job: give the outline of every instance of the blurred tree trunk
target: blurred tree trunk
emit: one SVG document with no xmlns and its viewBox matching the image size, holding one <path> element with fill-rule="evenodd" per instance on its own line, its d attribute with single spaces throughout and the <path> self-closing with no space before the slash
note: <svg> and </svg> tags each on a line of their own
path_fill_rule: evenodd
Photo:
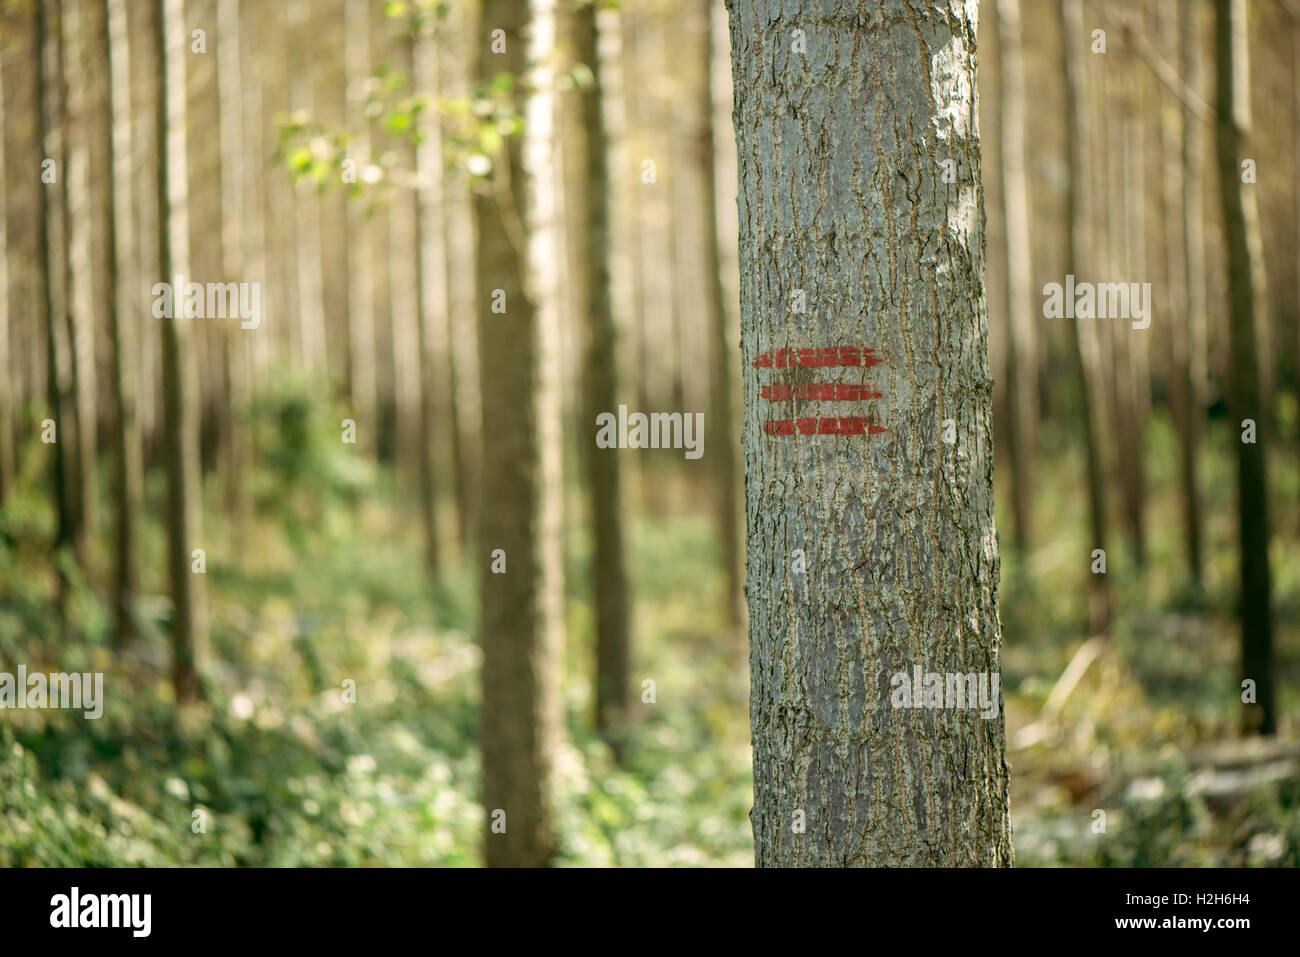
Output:
<svg viewBox="0 0 1300 957">
<path fill-rule="evenodd" d="M 603 89 L 599 59 L 595 3 L 567 5 L 560 17 L 571 52 L 570 68 L 579 79 L 562 105 L 564 153 L 566 169 L 570 280 L 577 320 L 584 330 L 582 427 L 579 433 L 588 487 L 593 539 L 592 584 L 596 615 L 595 719 L 597 729 L 621 752 L 621 736 L 628 721 L 630 704 L 630 646 L 619 449 L 597 449 L 594 439 L 597 417 L 604 412 L 617 412 L 617 367 L 616 336 L 610 285 L 610 243 L 607 160 L 608 142 L 602 110 Z"/>
<path fill-rule="evenodd" d="M 443 446 L 443 429 L 438 427 L 445 419 L 445 380 L 440 371 L 447 368 L 445 327 L 449 308 L 447 270 L 442 217 L 442 153 L 438 111 L 424 110 L 416 120 L 424 140 L 415 147 L 416 193 L 412 206 L 414 217 L 413 227 L 419 402 L 419 439 L 418 454 L 420 499 L 426 557 L 430 570 L 436 572 L 440 566 L 440 540 L 437 523 L 437 489 L 435 445 Z M 414 34 L 408 38 L 409 67 L 417 95 L 433 92 L 437 72 L 429 26 L 421 19 L 417 19 Z"/>
<path fill-rule="evenodd" d="M 345 50 L 349 108 L 348 127 L 356 132 L 348 157 L 355 163 L 356 185 L 351 188 L 356 194 L 348 204 L 348 230 L 351 240 L 347 245 L 349 262 L 348 281 L 348 383 L 353 415 L 357 423 L 357 446 L 362 453 L 373 454 L 378 430 L 376 406 L 378 393 L 375 375 L 375 308 L 372 276 L 377 266 L 373 246 L 374 224 L 368 212 L 364 171 L 370 160 L 369 120 L 365 111 L 367 84 L 370 77 L 370 21 L 367 0 L 345 0 L 346 37 Z"/>
<path fill-rule="evenodd" d="M 542 866 L 550 863 L 556 851 L 554 808 L 555 762 L 561 728 L 559 673 L 561 595 L 556 589 L 562 573 L 553 550 L 553 496 L 543 443 L 556 438 L 545 422 L 542 316 L 524 284 L 529 251 L 528 184 L 519 137 L 509 137 L 497 157 L 494 177 L 474 196 L 479 364 L 483 421 L 482 508 L 480 512 L 480 567 L 482 571 L 482 739 L 487 863 L 491 866 Z M 512 107 L 522 115 L 526 102 L 526 45 L 534 3 L 515 0 L 483 0 L 476 39 L 476 79 L 486 86 L 502 71 L 514 77 Z M 504 31 L 505 52 L 491 52 L 492 31 Z M 494 313 L 495 290 L 504 296 L 505 313 Z"/>
<path fill-rule="evenodd" d="M 293 185 L 298 286 L 298 322 L 302 362 L 305 370 L 327 382 L 328 362 L 322 267 L 323 263 L 320 228 L 321 215 L 319 196 L 314 182 L 300 182 Z M 290 109 L 312 115 L 314 103 L 312 80 L 315 52 L 313 46 L 315 34 L 310 19 L 311 7 L 307 0 L 289 0 L 287 11 L 289 29 L 286 46 L 293 63 L 288 80 Z"/>
<path fill-rule="evenodd" d="M 173 682 L 177 702 L 193 702 L 202 693 L 196 667 L 197 651 L 202 641 L 190 552 L 195 527 L 194 500 L 200 491 L 193 409 L 188 386 L 188 320 L 183 319 L 183 290 L 173 290 L 173 318 L 161 318 L 165 467 L 166 471 L 168 560 L 173 604 L 172 636 L 173 656 Z M 185 53 L 189 35 L 184 29 L 184 0 L 155 0 L 153 46 L 159 68 L 156 119 L 159 146 L 157 188 L 159 282 L 174 283 L 178 274 L 188 281 L 187 218 Z"/>
<path fill-rule="evenodd" d="M 954 5 L 911 18 L 890 16 L 880 3 L 830 16 L 816 0 L 729 0 L 739 178 L 742 344 L 746 399 L 743 434 L 746 471 L 755 800 L 751 814 L 759 866 L 898 866 L 1011 865 L 1012 857 L 1004 720 L 969 709 L 893 709 L 895 677 L 916 668 L 931 672 L 999 675 L 998 548 L 994 524 L 980 155 L 975 106 L 975 27 L 973 9 Z M 879 435 L 775 435 L 763 426 L 767 415 L 815 415 L 818 403 L 760 399 L 760 387 L 810 384 L 812 375 L 882 390 L 874 405 L 825 402 L 822 415 L 866 414 Z M 812 352 L 788 375 L 771 353 L 784 349 L 839 349 L 848 369 L 814 370 L 821 357 Z M 806 291 L 807 311 L 790 309 L 793 290 Z M 956 161 L 956 183 L 943 183 L 944 159 Z M 884 368 L 873 371 L 858 350 L 874 350 Z M 942 439 L 950 418 L 955 444 Z"/>
<path fill-rule="evenodd" d="M 70 411 L 74 435 L 60 434 L 60 441 L 68 442 L 71 467 L 74 542 L 81 568 L 88 567 L 88 548 L 95 521 L 94 466 L 95 462 L 94 369 L 94 308 L 90 272 L 90 212 L 88 156 L 81 132 L 87 125 L 81 16 L 78 2 L 62 4 L 60 51 L 62 121 L 59 177 L 63 226 L 62 276 L 68 348 L 68 403 L 64 409 L 65 417 Z"/>
<path fill-rule="evenodd" d="M 52 444 L 54 503 L 57 517 L 55 537 L 52 547 L 59 583 L 59 607 L 63 610 L 67 581 L 60 554 L 62 549 L 75 543 L 75 523 L 71 493 L 73 483 L 71 446 L 75 447 L 75 421 L 68 397 L 68 341 L 65 318 L 66 290 L 62 282 L 65 232 L 63 228 L 61 183 L 65 173 L 62 144 L 64 123 L 61 92 L 60 33 L 56 10 L 52 23 L 50 0 L 39 0 L 35 3 L 37 24 L 37 110 L 40 127 L 42 175 L 49 161 L 57 182 L 41 182 L 38 230 L 39 260 L 46 336 L 48 416 L 55 423 L 55 440 Z"/>
<path fill-rule="evenodd" d="M 723 287 L 717 218 L 712 69 L 713 29 L 709 4 L 693 5 L 693 26 L 688 40 L 693 46 L 698 83 L 693 101 L 695 130 L 692 145 L 692 174 L 698 179 L 702 200 L 695 211 L 706 287 L 703 302 L 709 336 L 710 380 L 709 427 L 713 438 L 709 449 L 714 462 L 715 516 L 725 574 L 726 608 L 729 624 L 738 625 L 742 619 L 744 575 L 740 528 L 742 477 L 738 470 L 738 446 L 733 405 L 735 348 L 731 340 Z"/>
<path fill-rule="evenodd" d="M 1218 173 L 1226 239 L 1231 308 L 1229 323 L 1229 410 L 1237 460 L 1242 636 L 1242 678 L 1255 683 L 1256 703 L 1245 706 L 1244 728 L 1247 733 L 1274 734 L 1277 727 L 1269 556 L 1268 491 L 1265 448 L 1264 411 L 1256 333 L 1258 329 L 1257 312 L 1266 300 L 1261 264 L 1258 216 L 1253 189 L 1241 181 L 1242 142 L 1250 126 L 1245 0 L 1215 0 L 1215 40 Z M 1241 422 L 1252 418 L 1259 428 L 1255 442 L 1241 441 Z"/>
<path fill-rule="evenodd" d="M 1144 569 L 1146 558 L 1146 437 L 1149 407 L 1150 383 L 1146 343 L 1149 330 L 1135 330 L 1126 322 L 1115 327 L 1120 356 L 1118 365 L 1120 405 L 1122 420 L 1119 432 L 1121 486 L 1129 535 L 1137 568 Z M 1148 276 L 1146 258 L 1146 205 L 1148 201 L 1144 170 L 1146 106 L 1144 67 L 1132 56 L 1132 64 L 1127 73 L 1117 78 L 1123 91 L 1120 123 L 1123 130 L 1121 212 L 1117 225 L 1125 238 L 1125 276 L 1117 277 L 1119 281 L 1144 281 Z M 1137 29 L 1143 29 L 1140 5 L 1132 13 Z"/>
<path fill-rule="evenodd" d="M 626 241 L 631 285 L 629 326 L 634 332 L 634 385 L 638 410 L 651 409 L 650 388 L 649 330 L 646 316 L 646 295 L 644 248 L 644 205 L 642 191 L 645 187 L 641 180 L 642 151 L 638 125 L 641 120 L 644 95 L 642 76 L 639 66 L 639 25 L 637 13 L 623 5 L 619 11 L 621 49 L 620 66 L 628 147 L 628 188 L 625 194 L 628 225 Z"/>
<path fill-rule="evenodd" d="M 1089 226 L 1092 215 L 1088 197 L 1087 173 L 1082 162 L 1087 145 L 1094 142 L 1089 126 L 1084 57 L 1088 55 L 1088 37 L 1083 28 L 1082 0 L 1062 0 L 1064 47 L 1067 178 L 1069 183 L 1066 216 L 1066 271 L 1085 280 L 1095 274 L 1095 261 Z M 1089 514 L 1089 552 L 1106 547 L 1106 487 L 1097 431 L 1096 376 L 1091 354 L 1085 347 L 1084 335 L 1078 316 L 1073 315 L 1068 345 L 1079 387 L 1080 413 L 1087 471 Z M 1106 575 L 1088 573 L 1090 595 L 1089 616 L 1090 632 L 1097 633 L 1108 628 L 1110 613 Z"/>
<path fill-rule="evenodd" d="M 1032 271 L 1029 226 L 1029 201 L 1024 142 L 1026 118 L 1020 7 L 1019 0 L 997 0 L 1001 114 L 1000 119 L 1002 174 L 1006 247 L 1008 324 L 1011 338 L 1005 354 L 1007 401 L 1011 420 L 1007 431 L 1012 473 L 1012 505 L 1015 546 L 1023 557 L 1032 542 L 1033 457 L 1038 392 L 1031 275 Z"/>
<path fill-rule="evenodd" d="M 130 87 L 130 45 L 125 0 L 109 0 L 107 16 L 103 21 L 103 39 L 110 62 L 110 121 L 103 127 L 108 135 L 109 187 L 104 229 L 109 280 L 106 308 L 111 356 L 110 372 L 114 414 L 113 453 L 115 509 L 115 545 L 113 578 L 114 640 L 118 648 L 131 641 L 136 632 L 133 608 L 136 583 L 136 524 L 142 485 L 141 441 L 136 411 L 136 323 L 123 318 L 140 314 L 142 303 L 139 293 L 141 279 L 135 252 L 135 228 L 134 181 L 131 156 L 132 101 Z"/>
<path fill-rule="evenodd" d="M 222 245 L 222 271 L 225 281 L 256 281 L 249 273 L 249 241 L 244 235 L 256 217 L 250 215 L 247 153 L 249 149 L 245 119 L 245 102 L 241 92 L 244 85 L 240 0 L 218 0 L 218 76 L 221 140 Z M 252 462 L 251 430 L 235 420 L 245 412 L 250 396 L 246 335 L 261 335 L 261 329 L 244 330 L 241 324 L 232 322 L 219 329 L 226 406 L 222 418 L 220 466 L 224 474 L 224 502 L 237 530 L 245 528 L 251 512 L 248 470 Z"/>
<path fill-rule="evenodd" d="M 1200 240 L 1201 217 L 1198 138 L 1194 126 L 1198 121 L 1189 108 L 1176 102 L 1161 110 L 1164 178 L 1165 237 L 1171 298 L 1170 403 L 1179 444 L 1179 487 L 1184 543 L 1189 577 L 1196 590 L 1202 589 L 1201 515 L 1198 456 L 1203 405 L 1193 367 L 1196 360 L 1199 325 L 1203 322 L 1204 302 L 1200 294 L 1204 266 Z M 1178 74 L 1193 91 L 1198 88 L 1199 62 L 1192 47 L 1195 11 L 1180 11 L 1173 0 L 1160 0 L 1160 31 L 1177 49 Z"/>
<path fill-rule="evenodd" d="M 443 171 L 443 218 L 444 248 L 448 257 L 449 311 L 448 319 L 450 408 L 453 425 L 453 455 L 456 487 L 458 535 L 463 547 L 472 551 L 477 528 L 481 426 L 475 334 L 475 275 L 473 243 L 464 241 L 471 229 L 470 190 L 464 170 Z M 459 53 L 465 43 L 477 42 L 475 13 L 461 6 L 449 10 L 443 29 L 437 30 L 437 40 L 448 55 L 439 55 L 440 92 L 448 96 L 465 96 L 471 68 Z"/>
<path fill-rule="evenodd" d="M 0 67 L 0 508 L 13 492 L 16 474 L 14 452 L 14 419 L 13 415 L 15 383 L 10 352 L 10 294 L 7 191 L 5 136 L 7 113 L 4 95 L 3 71 Z"/>
</svg>

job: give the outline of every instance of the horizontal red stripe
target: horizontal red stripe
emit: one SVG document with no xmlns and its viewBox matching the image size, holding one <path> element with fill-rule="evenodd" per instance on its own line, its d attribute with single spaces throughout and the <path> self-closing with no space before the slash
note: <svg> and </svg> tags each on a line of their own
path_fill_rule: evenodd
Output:
<svg viewBox="0 0 1300 957">
<path fill-rule="evenodd" d="M 761 353 L 753 363 L 755 368 L 821 367 L 850 366 L 872 366 L 882 363 L 883 359 L 872 349 L 861 349 L 857 347 L 833 347 L 812 349 L 779 349 L 772 353 Z"/>
<path fill-rule="evenodd" d="M 824 417 L 818 418 L 784 419 L 765 422 L 763 426 L 764 433 L 777 435 L 854 435 L 887 433 L 888 429 L 876 425 L 864 417 Z"/>
<path fill-rule="evenodd" d="M 784 401 L 792 399 L 823 401 L 864 401 L 883 397 L 882 393 L 865 386 L 836 383 L 807 383 L 794 385 L 786 383 L 779 383 L 774 385 L 761 387 L 761 398 L 778 401 Z"/>
</svg>

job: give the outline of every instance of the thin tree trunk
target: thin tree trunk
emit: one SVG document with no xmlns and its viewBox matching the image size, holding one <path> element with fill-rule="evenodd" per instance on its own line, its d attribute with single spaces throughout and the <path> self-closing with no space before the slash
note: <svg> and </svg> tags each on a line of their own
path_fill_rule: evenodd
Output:
<svg viewBox="0 0 1300 957">
<path fill-rule="evenodd" d="M 168 563 L 173 603 L 172 637 L 174 690 L 178 703 L 198 700 L 202 692 L 196 667 L 197 651 L 202 642 L 190 553 L 194 527 L 193 500 L 199 490 L 192 404 L 187 386 L 187 337 L 183 309 L 173 288 L 173 318 L 161 318 L 165 461 L 167 494 Z M 159 141 L 157 195 L 159 215 L 158 246 L 159 281 L 172 283 L 188 269 L 185 125 L 185 63 L 184 0 L 155 0 L 154 51 L 160 68 L 156 120 Z"/>
<path fill-rule="evenodd" d="M 136 580 L 135 528 L 142 486 L 141 444 L 135 395 L 136 323 L 123 318 L 140 314 L 140 273 L 135 255 L 134 182 L 130 159 L 132 103 L 130 92 L 130 46 L 125 0 L 110 0 L 104 24 L 104 44 L 110 60 L 111 115 L 108 125 L 109 200 L 105 205 L 109 293 L 106 304 L 111 352 L 111 382 L 114 411 L 113 449 L 115 484 L 115 540 L 113 598 L 115 620 L 114 641 L 120 648 L 136 635 L 133 608 Z"/>
<path fill-rule="evenodd" d="M 544 444 L 556 437 L 546 421 L 545 331 L 537 304 L 524 285 L 529 253 L 528 187 L 520 139 L 511 136 L 503 147 L 490 188 L 474 196 L 478 328 L 483 424 L 482 499 L 492 505 L 480 510 L 480 567 L 482 571 L 482 742 L 486 820 L 485 853 L 489 866 L 542 866 L 550 863 L 557 848 L 554 816 L 555 756 L 561 729 L 558 671 L 561 636 L 558 556 L 554 555 L 553 497 Z M 516 0 L 483 0 L 476 37 L 478 81 L 489 84 L 500 71 L 515 76 L 514 106 L 521 113 L 525 105 L 526 42 L 535 3 Z M 505 31 L 506 51 L 494 54 L 488 47 L 493 30 Z M 494 289 L 505 294 L 505 313 L 493 313 Z"/>
<path fill-rule="evenodd" d="M 3 69 L 0 64 L 0 507 L 14 491 L 15 477 L 13 399 L 12 392 L 14 380 L 10 351 L 10 293 L 6 164 L 5 131 L 7 113 L 4 95 Z M 39 63 L 40 54 L 38 50 L 37 59 Z"/>
<path fill-rule="evenodd" d="M 94 484 L 95 446 L 95 419 L 94 306 L 91 285 L 89 166 L 88 152 L 79 131 L 88 125 L 84 109 L 85 91 L 82 74 L 84 56 L 81 38 L 81 12 L 77 2 L 63 4 L 60 68 L 63 127 L 60 139 L 62 158 L 59 174 L 63 228 L 62 281 L 66 306 L 65 313 L 68 343 L 70 404 L 63 412 L 71 412 L 75 430 L 70 444 L 74 540 L 80 566 L 87 568 L 89 543 L 96 524 Z"/>
<path fill-rule="evenodd" d="M 723 286 L 717 217 L 717 193 L 713 123 L 712 55 L 713 43 L 712 17 L 709 5 L 694 7 L 692 42 L 700 81 L 694 101 L 693 171 L 702 189 L 702 202 L 697 213 L 705 284 L 705 323 L 709 337 L 710 377 L 709 430 L 712 436 L 710 455 L 714 462 L 715 514 L 725 576 L 727 617 L 730 624 L 737 625 L 742 621 L 743 595 L 743 562 L 740 527 L 742 478 L 737 467 L 738 453 L 733 405 L 735 348 L 731 339 Z"/>
<path fill-rule="evenodd" d="M 60 279 L 63 232 L 59 220 L 60 185 L 43 181 L 40 191 L 40 214 L 38 218 L 38 237 L 43 315 L 46 333 L 48 415 L 55 425 L 52 471 L 56 528 L 51 550 L 59 583 L 59 607 L 62 614 L 67 584 L 66 574 L 60 564 L 60 551 L 74 542 L 75 530 L 70 490 L 70 455 L 65 451 L 68 431 L 75 437 L 75 426 L 69 429 L 63 413 L 68 404 L 66 393 L 68 346 L 63 312 L 67 302 Z M 61 71 L 59 53 L 59 30 L 57 21 L 50 23 L 48 0 L 38 0 L 35 5 L 37 40 L 37 110 L 40 129 L 42 172 L 46 161 L 53 160 L 55 176 L 65 176 L 62 158 L 63 122 L 59 114 L 62 99 L 59 95 Z"/>
<path fill-rule="evenodd" d="M 1120 325 L 1116 330 L 1123 360 L 1120 370 L 1126 420 L 1120 432 L 1122 486 L 1126 513 L 1136 566 L 1142 570 L 1146 561 L 1145 491 L 1147 482 L 1145 469 L 1146 435 L 1149 406 L 1150 382 L 1146 343 L 1147 332 Z M 1126 237 L 1126 272 L 1133 280 L 1147 277 L 1146 252 L 1146 193 L 1144 169 L 1145 75 L 1136 63 L 1123 80 L 1125 113 L 1121 121 L 1124 128 L 1122 210 L 1119 226 Z M 1136 29 L 1144 28 L 1139 19 Z"/>
<path fill-rule="evenodd" d="M 1091 208 L 1088 202 L 1087 172 L 1083 167 L 1084 144 L 1090 143 L 1084 58 L 1087 54 L 1087 36 L 1083 30 L 1082 0 L 1062 0 L 1067 134 L 1065 145 L 1069 185 L 1066 215 L 1066 271 L 1084 279 L 1093 276 L 1094 256 L 1090 241 Z M 1079 318 L 1071 309 L 1070 352 L 1079 387 L 1080 414 L 1086 462 L 1089 511 L 1088 575 L 1090 596 L 1089 613 L 1090 632 L 1097 633 L 1105 630 L 1110 622 L 1109 591 L 1105 574 L 1092 574 L 1091 551 L 1106 548 L 1106 488 L 1097 432 L 1095 371 L 1086 349 Z"/>
<path fill-rule="evenodd" d="M 1256 335 L 1258 328 L 1257 312 L 1267 302 L 1259 264 L 1260 240 L 1253 193 L 1241 181 L 1242 142 L 1250 128 L 1245 0 L 1216 0 L 1215 46 L 1217 70 L 1217 162 L 1227 250 L 1231 308 L 1229 323 L 1229 405 L 1237 463 L 1237 499 L 1239 528 L 1243 680 L 1254 682 L 1257 703 L 1244 706 L 1244 731 L 1272 735 L 1277 729 L 1269 556 L 1268 492 L 1264 428 L 1265 420 Z M 1255 442 L 1241 441 L 1241 422 L 1246 419 L 1255 419 L 1259 432 Z"/>
<path fill-rule="evenodd" d="M 376 267 L 373 246 L 374 226 L 359 195 L 350 201 L 348 207 L 348 230 L 352 239 L 347 245 L 349 261 L 349 302 L 348 381 L 353 414 L 357 423 L 357 445 L 363 453 L 374 454 L 378 427 L 375 369 L 375 308 L 372 276 Z M 365 113 L 365 85 L 370 73 L 370 21 L 367 0 L 345 0 L 346 32 L 345 57 L 348 78 L 349 126 L 357 132 L 349 156 L 355 165 L 358 192 L 364 189 L 363 173 L 370 160 L 369 121 Z"/>
<path fill-rule="evenodd" d="M 1204 316 L 1201 216 L 1197 119 L 1188 106 L 1176 106 L 1163 114 L 1169 120 L 1163 125 L 1165 163 L 1166 243 L 1170 259 L 1169 282 L 1176 301 L 1172 311 L 1171 399 L 1179 441 L 1179 484 L 1184 543 L 1190 581 L 1199 590 L 1202 586 L 1202 531 L 1198 458 L 1203 407 L 1195 370 Z M 1173 0 L 1160 0 L 1162 30 L 1178 48 L 1179 74 L 1192 90 L 1199 87 L 1199 60 L 1192 46 L 1196 11 L 1179 9 Z"/>
<path fill-rule="evenodd" d="M 1006 352 L 1007 400 L 1011 421 L 1007 431 L 1011 461 L 1014 540 L 1018 551 L 1023 555 L 1032 543 L 1032 505 L 1034 434 L 1038 393 L 1034 319 L 1032 311 L 1028 181 L 1025 165 L 1025 98 L 1019 0 L 997 0 L 1001 105 L 1000 128 L 1006 250 L 1008 323 L 1011 335 Z"/>
<path fill-rule="evenodd" d="M 738 144 L 743 368 L 755 798 L 752 816 L 758 865 L 859 866 L 1011 865 L 1009 778 L 999 693 L 998 546 L 994 527 L 983 222 L 976 99 L 974 5 L 901 11 L 883 1 L 836 13 L 815 0 L 729 0 Z M 976 709 L 895 708 L 914 667 L 926 673 L 973 675 L 986 681 L 989 718 Z M 807 291 L 807 313 L 788 311 L 793 289 Z M 942 182 L 944 159 L 956 160 L 957 182 Z M 947 419 L 954 420 L 955 444 L 943 441 Z M 836 401 L 817 400 L 829 383 Z"/>
<path fill-rule="evenodd" d="M 446 407 L 441 369 L 447 368 L 445 336 L 448 292 L 441 208 L 441 137 L 436 110 L 431 118 L 425 110 L 418 120 L 423 139 L 415 150 L 417 180 L 413 222 L 419 404 L 419 485 L 427 564 L 434 573 L 440 566 L 440 541 L 437 522 L 437 488 L 435 443 L 442 446 L 441 411 Z M 430 91 L 436 81 L 436 63 L 428 26 L 421 22 L 410 42 L 410 66 L 418 94 Z"/>
<path fill-rule="evenodd" d="M 624 553 L 622 493 L 619 449 L 598 449 L 593 440 L 598 415 L 617 410 L 616 335 L 610 284 L 609 178 L 606 167 L 608 143 L 602 110 L 603 92 L 595 4 L 570 6 L 564 17 L 574 65 L 588 68 L 587 82 L 575 85 L 565 106 L 564 154 L 568 168 L 567 182 L 577 187 L 567 193 L 570 280 L 577 318 L 584 330 L 582 429 L 579 434 L 587 480 L 594 546 L 592 584 L 596 609 L 595 726 L 620 750 L 630 707 L 630 649 L 628 595 Z"/>
</svg>

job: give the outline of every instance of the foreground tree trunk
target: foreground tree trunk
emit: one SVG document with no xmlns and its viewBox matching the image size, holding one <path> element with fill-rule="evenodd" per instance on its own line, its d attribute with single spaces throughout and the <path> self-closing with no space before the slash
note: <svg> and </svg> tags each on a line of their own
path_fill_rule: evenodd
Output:
<svg viewBox="0 0 1300 957">
<path fill-rule="evenodd" d="M 1263 285 L 1258 217 L 1253 198 L 1241 181 L 1242 140 L 1249 128 L 1249 91 L 1247 83 L 1246 7 L 1244 0 L 1216 0 L 1215 38 L 1218 171 L 1227 249 L 1231 314 L 1229 318 L 1229 410 L 1237 461 L 1237 499 L 1239 527 L 1243 680 L 1254 681 L 1257 702 L 1245 704 L 1244 730 L 1268 735 L 1276 732 L 1270 572 L 1268 552 L 1269 533 L 1264 424 L 1268 420 L 1261 394 L 1256 312 L 1266 301 Z M 1242 441 L 1242 420 L 1255 420 L 1259 433 L 1255 441 Z"/>
<path fill-rule="evenodd" d="M 1004 724 L 994 679 L 999 673 L 998 548 L 994 522 L 979 136 L 976 122 L 974 6 L 906 9 L 884 1 L 839 8 L 813 0 L 729 0 L 738 152 L 745 463 L 747 495 L 756 857 L 759 866 L 1010 865 L 1012 856 Z M 990 689 L 988 719 L 972 708 L 895 707 L 914 670 L 982 677 Z"/>
<path fill-rule="evenodd" d="M 482 742 L 486 820 L 485 855 L 488 866 L 541 866 L 549 864 L 556 850 L 553 801 L 554 759 L 560 728 L 558 685 L 558 564 L 553 553 L 547 465 L 542 444 L 555 436 L 546 434 L 542 358 L 544 332 L 540 312 L 525 283 L 529 233 L 527 181 L 519 137 L 510 137 L 503 146 L 494 178 L 474 197 L 478 328 L 483 444 L 480 540 L 483 663 Z M 477 36 L 477 79 L 487 85 L 502 71 L 514 76 L 514 108 L 522 114 L 526 100 L 523 87 L 527 36 L 532 4 L 513 0 L 483 0 Z M 493 30 L 504 30 L 506 52 L 494 53 L 488 48 Z M 494 301 L 504 306 L 504 312 L 493 312 Z"/>
</svg>

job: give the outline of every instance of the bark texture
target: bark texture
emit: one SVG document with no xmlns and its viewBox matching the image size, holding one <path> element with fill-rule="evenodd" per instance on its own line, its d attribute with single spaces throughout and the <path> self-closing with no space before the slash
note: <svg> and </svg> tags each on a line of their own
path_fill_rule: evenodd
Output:
<svg viewBox="0 0 1300 957">
<path fill-rule="evenodd" d="M 1008 865 L 1013 863 L 1003 713 L 985 720 L 975 709 L 893 708 L 890 677 L 900 672 L 999 673 L 998 546 L 994 523 L 980 154 L 975 92 L 975 3 L 835 2 L 828 0 L 729 0 L 738 151 L 742 344 L 755 801 L 751 814 L 759 866 L 907 866 Z M 865 416 L 869 408 L 880 434 L 768 434 L 765 419 Z M 774 349 L 874 349 L 879 365 L 780 368 Z M 871 401 L 807 402 L 799 385 L 832 379 L 883 393 Z M 760 389 L 792 380 L 789 399 L 764 399 Z M 942 441 L 946 419 L 954 419 L 955 443 Z M 955 183 L 943 181 L 947 159 L 955 160 Z"/>
</svg>

